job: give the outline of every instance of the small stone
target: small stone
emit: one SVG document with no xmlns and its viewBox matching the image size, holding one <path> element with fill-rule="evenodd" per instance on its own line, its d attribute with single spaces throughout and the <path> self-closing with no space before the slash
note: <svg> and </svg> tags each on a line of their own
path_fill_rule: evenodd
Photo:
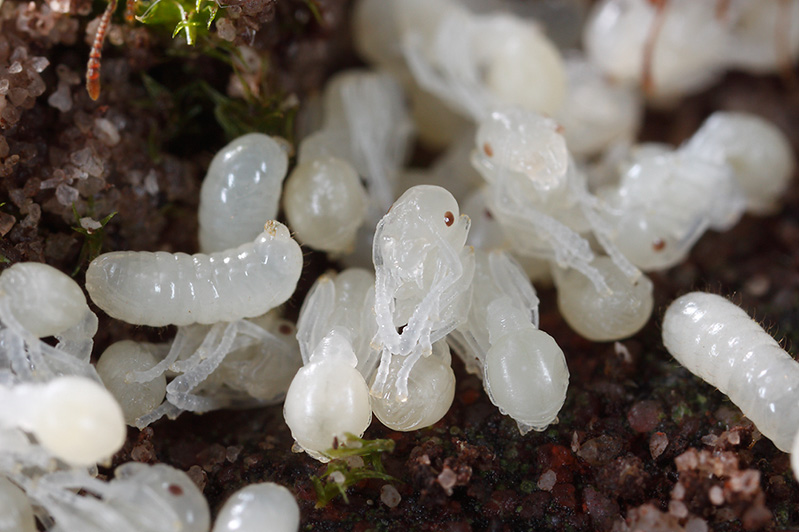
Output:
<svg viewBox="0 0 799 532">
<path fill-rule="evenodd" d="M 47 101 L 50 106 L 55 108 L 62 112 L 67 112 L 71 110 L 73 105 L 73 102 L 70 89 L 68 84 L 61 82 L 59 82 L 57 90 L 50 95 Z"/>
<path fill-rule="evenodd" d="M 243 446 L 228 446 L 226 449 L 226 460 L 231 463 L 235 462 L 243 449 Z"/>
<path fill-rule="evenodd" d="M 677 482 L 672 490 L 671 495 L 672 499 L 679 500 L 684 500 L 686 490 L 683 484 L 679 482 Z"/>
<path fill-rule="evenodd" d="M 0 212 L 0 237 L 5 236 L 11 229 L 16 222 L 16 218 L 12 215 L 4 212 Z"/>
<path fill-rule="evenodd" d="M 3 78 L 5 79 L 0 79 L 0 95 L 4 95 L 8 92 L 10 84 L 8 78 Z"/>
<path fill-rule="evenodd" d="M 395 508 L 399 504 L 401 500 L 401 496 L 398 491 L 395 487 L 389 484 L 386 484 L 381 487 L 381 494 L 380 498 L 383 503 L 389 508 Z"/>
<path fill-rule="evenodd" d="M 668 508 L 670 514 L 680 519 L 687 517 L 688 513 L 688 510 L 686 506 L 683 502 L 675 500 L 671 500 L 669 503 Z"/>
<path fill-rule="evenodd" d="M 208 478 L 207 473 L 201 467 L 197 465 L 192 465 L 187 472 L 187 474 L 189 477 L 202 492 L 207 484 Z"/>
<path fill-rule="evenodd" d="M 121 138 L 119 132 L 112 122 L 104 118 L 96 118 L 94 126 L 94 132 L 98 139 L 104 144 L 108 146 L 115 146 L 120 142 Z"/>
<path fill-rule="evenodd" d="M 457 475 L 450 467 L 445 467 L 438 476 L 437 480 L 441 487 L 446 491 L 448 495 L 452 495 L 452 489 L 455 485 L 457 480 Z"/>
<path fill-rule="evenodd" d="M 156 174 L 154 170 L 151 170 L 145 178 L 143 183 L 145 191 L 149 194 L 155 196 L 159 191 L 158 181 Z"/>
<path fill-rule="evenodd" d="M 697 517 L 693 517 L 689 519 L 685 525 L 685 532 L 708 532 L 708 527 L 707 523 L 704 519 Z"/>
<path fill-rule="evenodd" d="M 64 183 L 62 183 L 56 187 L 56 197 L 58 201 L 61 205 L 67 206 L 71 206 L 73 203 L 77 202 L 79 198 L 79 194 L 78 190 Z"/>
<path fill-rule="evenodd" d="M 724 503 L 724 496 L 723 489 L 719 486 L 714 486 L 709 489 L 708 495 L 710 502 L 718 507 Z"/>
<path fill-rule="evenodd" d="M 635 403 L 627 414 L 627 419 L 632 429 L 637 432 L 650 432 L 656 428 L 660 420 L 661 409 L 659 404 L 655 401 L 646 400 Z"/>
<path fill-rule="evenodd" d="M 661 432 L 656 432 L 652 434 L 649 444 L 650 453 L 653 459 L 655 459 L 663 453 L 667 447 L 669 442 L 668 438 L 665 433 Z"/>
<path fill-rule="evenodd" d="M 8 68 L 8 72 L 11 74 L 17 74 L 21 72 L 22 72 L 22 66 L 20 62 L 18 61 L 14 61 Z"/>
<path fill-rule="evenodd" d="M 46 57 L 39 56 L 32 59 L 30 64 L 37 73 L 40 73 L 44 71 L 50 63 Z"/>
<path fill-rule="evenodd" d="M 549 469 L 543 473 L 539 478 L 537 485 L 538 488 L 544 491 L 551 491 L 554 486 L 555 486 L 557 478 L 556 474 L 553 470 Z"/>
<path fill-rule="evenodd" d="M 232 21 L 227 18 L 221 18 L 216 20 L 216 25 L 217 35 L 222 39 L 226 41 L 230 42 L 234 40 L 236 36 L 236 31 L 235 26 Z"/>
</svg>

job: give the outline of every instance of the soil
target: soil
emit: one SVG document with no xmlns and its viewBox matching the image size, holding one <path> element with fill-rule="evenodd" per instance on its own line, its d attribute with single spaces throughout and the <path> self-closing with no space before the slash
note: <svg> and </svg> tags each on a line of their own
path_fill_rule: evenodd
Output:
<svg viewBox="0 0 799 532">
<path fill-rule="evenodd" d="M 552 288 L 541 287 L 541 328 L 553 336 L 565 352 L 572 377 L 559 424 L 525 436 L 489 402 L 479 381 L 454 360 L 458 384 L 453 407 L 436 426 L 412 433 L 395 433 L 374 420 L 364 439 L 392 439 L 394 450 L 381 456 L 386 472 L 397 480 L 363 480 L 320 509 L 311 477 L 324 474 L 325 467 L 306 455 L 291 453 L 292 441 L 279 406 L 243 411 L 225 411 L 160 421 L 141 432 L 131 428 L 127 444 L 113 461 L 165 462 L 187 471 L 203 490 L 214 513 L 232 492 L 249 483 L 272 480 L 290 487 L 300 503 L 303 530 L 717 530 L 721 531 L 799 529 L 799 488 L 791 472 L 788 455 L 777 450 L 724 396 L 680 367 L 663 348 L 659 333 L 663 309 L 677 296 L 697 288 L 723 294 L 743 306 L 791 351 L 799 344 L 799 181 L 795 180 L 779 213 L 763 218 L 745 217 L 731 232 L 705 234 L 684 264 L 654 275 L 656 309 L 648 325 L 633 338 L 616 343 L 590 343 L 571 331 L 558 313 Z M 113 20 L 102 63 L 100 100 L 92 102 L 81 84 L 93 34 L 85 30 L 104 8 L 84 0 L 52 0 L 42 3 L 0 2 L 0 267 L 29 260 L 51 263 L 81 281 L 88 255 L 99 248 L 196 252 L 196 213 L 200 180 L 211 157 L 226 141 L 227 131 L 215 119 L 213 102 L 185 88 L 198 78 L 222 95 L 238 92 L 226 62 L 180 45 L 157 29 L 125 23 L 121 10 Z M 277 132 L 288 127 L 288 107 L 313 95 L 332 71 L 355 63 L 348 41 L 348 2 L 341 0 L 239 0 L 230 3 L 241 12 L 223 32 L 235 44 L 245 44 L 270 65 L 267 73 L 251 68 L 245 82 L 264 93 L 246 105 L 257 110 L 264 101 L 286 105 L 266 122 Z M 667 111 L 648 111 L 642 138 L 675 143 L 685 140 L 713 110 L 748 110 L 776 122 L 789 136 L 799 154 L 799 94 L 793 77 L 754 77 L 732 72 L 710 89 Z M 121 338 L 167 340 L 175 330 L 135 327 L 111 320 L 98 311 L 102 320 L 95 353 Z M 288 305 L 295 315 L 314 274 L 306 273 L 304 285 Z M 307 254 L 309 273 L 329 266 L 323 256 Z M 100 220 L 115 212 L 103 230 L 74 230 L 92 225 L 82 218 Z M 385 484 L 393 486 L 402 498 L 398 504 Z"/>
</svg>

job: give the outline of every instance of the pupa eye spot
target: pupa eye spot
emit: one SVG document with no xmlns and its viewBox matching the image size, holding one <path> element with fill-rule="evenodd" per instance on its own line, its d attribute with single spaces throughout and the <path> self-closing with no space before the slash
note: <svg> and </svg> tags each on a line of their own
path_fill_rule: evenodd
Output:
<svg viewBox="0 0 799 532">
<path fill-rule="evenodd" d="M 446 211 L 444 215 L 444 221 L 447 227 L 449 227 L 453 225 L 455 219 L 454 214 L 450 211 Z"/>
</svg>

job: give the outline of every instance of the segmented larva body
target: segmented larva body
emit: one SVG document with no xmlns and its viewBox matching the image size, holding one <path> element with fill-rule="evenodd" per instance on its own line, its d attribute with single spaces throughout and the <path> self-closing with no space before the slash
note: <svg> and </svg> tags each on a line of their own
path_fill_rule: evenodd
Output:
<svg viewBox="0 0 799 532">
<path fill-rule="evenodd" d="M 663 343 L 671 355 L 693 373 L 715 386 L 730 398 L 780 450 L 789 452 L 799 424 L 799 364 L 767 333 L 739 307 L 721 296 L 699 292 L 693 292 L 676 299 L 666 310 L 663 323 Z"/>
<path fill-rule="evenodd" d="M 269 136 L 259 133 L 251 133 L 237 138 L 220 150 L 211 162 L 201 188 L 198 218 L 200 249 L 204 254 L 230 249 L 253 240 L 262 230 L 264 221 L 274 219 L 277 215 L 282 183 L 288 169 L 288 155 L 279 143 Z"/>
<path fill-rule="evenodd" d="M 300 247 L 291 237 L 287 228 L 279 222 L 268 221 L 264 231 L 252 242 L 223 252 L 189 255 L 182 253 L 152 252 L 114 252 L 101 255 L 90 264 L 86 276 L 86 287 L 93 301 L 112 317 L 134 324 L 151 326 L 186 325 L 193 323 L 209 324 L 258 316 L 287 300 L 292 295 L 300 275 L 303 261 Z"/>
</svg>

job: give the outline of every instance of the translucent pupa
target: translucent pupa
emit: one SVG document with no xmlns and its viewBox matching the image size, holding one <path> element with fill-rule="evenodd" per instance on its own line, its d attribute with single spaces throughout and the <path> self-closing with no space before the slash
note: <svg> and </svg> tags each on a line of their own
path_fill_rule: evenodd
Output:
<svg viewBox="0 0 799 532">
<path fill-rule="evenodd" d="M 381 351 L 381 360 L 371 390 L 377 396 L 385 394 L 392 357 L 403 357 L 402 367 L 391 385 L 396 386 L 399 400 L 408 395 L 407 379 L 415 363 L 423 356 L 432 354 L 432 344 L 443 338 L 465 320 L 474 266 L 473 250 L 465 245 L 470 223 L 468 217 L 459 214 L 458 204 L 449 192 L 438 186 L 420 185 L 409 189 L 395 202 L 391 209 L 379 222 L 374 236 L 373 259 L 375 270 L 375 310 L 378 329 L 373 341 L 375 348 Z"/>
<path fill-rule="evenodd" d="M 201 187 L 198 219 L 200 250 L 204 253 L 224 251 L 254 240 L 263 230 L 264 221 L 276 218 L 278 209 L 282 183 L 288 169 L 288 156 L 283 146 L 271 137 L 260 133 L 251 133 L 237 138 L 220 150 L 212 160 Z"/>
<path fill-rule="evenodd" d="M 665 311 L 662 330 L 663 343 L 671 355 L 686 368 L 726 394 L 758 428 L 762 434 L 768 437 L 782 451 L 789 452 L 799 429 L 799 364 L 755 321 L 742 309 L 723 297 L 711 293 L 693 292 L 677 298 Z"/>
<path fill-rule="evenodd" d="M 475 139 L 476 147 L 472 156 L 473 164 L 490 185 L 488 208 L 503 227 L 516 252 L 522 255 L 546 259 L 561 266 L 574 268 L 590 279 L 599 292 L 610 290 L 600 272 L 590 264 L 595 256 L 588 240 L 581 234 L 592 233 L 620 271 L 633 282 L 641 273 L 620 251 L 611 239 L 611 228 L 602 218 L 603 205 L 588 191 L 586 178 L 577 168 L 569 153 L 557 123 L 539 114 L 516 108 L 509 108 L 493 112 L 480 123 Z"/>
<path fill-rule="evenodd" d="M 661 2 L 645 0 L 605 0 L 596 4 L 585 26 L 583 42 L 589 59 L 613 79 L 642 86 L 648 94 L 661 98 L 672 98 L 699 90 L 713 82 L 726 66 L 726 57 L 729 40 L 730 17 L 719 17 L 715 1 L 670 0 Z"/>
<path fill-rule="evenodd" d="M 282 400 L 294 375 L 301 365 L 299 347 L 294 337 L 295 330 L 293 324 L 281 318 L 275 310 L 261 317 L 230 322 L 221 322 L 211 326 L 197 324 L 179 327 L 177 335 L 169 346 L 158 346 L 130 343 L 123 345 L 130 352 L 105 362 L 106 353 L 99 359 L 98 370 L 114 394 L 131 400 L 131 411 L 137 405 L 137 416 L 132 420 L 126 416 L 126 421 L 141 428 L 166 415 L 173 418 L 184 411 L 203 412 L 229 407 L 248 407 L 275 403 Z M 134 369 L 132 360 L 140 358 L 142 351 L 150 352 L 157 349 L 160 360 L 152 366 L 152 360 Z M 168 372 L 171 380 L 165 385 L 165 376 Z"/>
<path fill-rule="evenodd" d="M 264 524 L 268 523 L 270 532 L 296 532 L 300 524 L 300 511 L 294 496 L 286 487 L 270 482 L 262 482 L 244 487 L 231 495 L 222 507 L 214 523 L 213 532 L 259 532 L 264 530 Z"/>
<path fill-rule="evenodd" d="M 86 287 L 93 301 L 110 316 L 134 324 L 155 326 L 199 324 L 209 324 L 259 316 L 287 300 L 293 293 L 302 268 L 302 252 L 284 225 L 275 221 L 268 221 L 264 227 L 264 231 L 252 242 L 218 253 L 189 255 L 184 253 L 150 252 L 115 252 L 102 254 L 91 263 L 86 274 Z"/>
<path fill-rule="evenodd" d="M 0 428 L 18 428 L 34 436 L 37 442 L 54 456 L 73 466 L 90 466 L 108 458 L 120 448 L 125 441 L 126 431 L 120 406 L 111 394 L 97 382 L 84 377 L 68 376 L 56 378 L 46 383 L 24 383 L 11 386 L 0 385 Z"/>
<path fill-rule="evenodd" d="M 45 475 L 34 481 L 18 477 L 28 496 L 51 516 L 57 524 L 54 530 L 62 531 L 105 532 L 112 530 L 123 532 L 208 532 L 210 525 L 210 512 L 205 498 L 186 473 L 165 464 L 148 465 L 143 463 L 129 462 L 116 468 L 114 480 L 104 482 L 85 473 L 75 472 L 58 472 Z"/>
<path fill-rule="evenodd" d="M 506 253 L 498 251 L 486 252 L 477 250 L 474 282 L 468 320 L 451 333 L 450 340 L 466 365 L 467 370 L 480 376 L 490 399 L 502 412 L 515 420 L 522 435 L 532 429 L 542 430 L 555 421 L 565 400 L 569 376 L 564 354 L 552 337 L 538 328 L 538 300 L 535 291 L 521 267 Z"/>
<path fill-rule="evenodd" d="M 69 276 L 48 265 L 28 262 L 15 264 L 0 273 L 0 373 L 6 373 L 11 381 L 46 381 L 60 375 L 81 375 L 95 380 L 99 380 L 89 361 L 98 322 L 96 316 L 89 308 L 82 290 Z M 55 336 L 58 342 L 54 348 L 40 339 Z"/>
<path fill-rule="evenodd" d="M 326 462 L 330 459 L 324 453 L 334 447 L 336 441 L 346 441 L 346 433 L 362 436 L 371 421 L 372 412 L 368 385 L 356 368 L 358 362 L 349 339 L 349 334 L 345 329 L 336 327 L 327 334 L 315 348 L 306 364 L 296 374 L 287 393 L 284 405 L 284 417 L 299 448 L 320 461 Z"/>
</svg>

